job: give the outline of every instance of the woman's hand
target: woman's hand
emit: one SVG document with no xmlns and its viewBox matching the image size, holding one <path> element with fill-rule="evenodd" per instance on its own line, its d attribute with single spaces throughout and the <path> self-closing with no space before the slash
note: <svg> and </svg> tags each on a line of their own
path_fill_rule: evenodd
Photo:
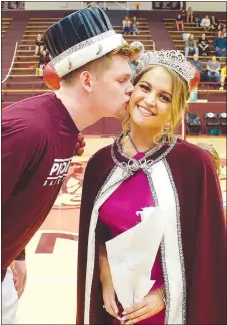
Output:
<svg viewBox="0 0 227 325">
<path fill-rule="evenodd" d="M 164 302 L 159 293 L 157 289 L 154 291 L 150 292 L 141 302 L 136 304 L 130 308 L 126 309 L 125 312 L 126 314 L 123 316 L 122 321 L 124 321 L 124 324 L 135 324 L 138 322 L 148 318 L 158 313 L 165 308 L 165 306 Z"/>
<path fill-rule="evenodd" d="M 104 307 L 108 313 L 119 320 L 121 320 L 121 319 L 118 315 L 119 310 L 118 309 L 116 302 L 116 297 L 111 274 L 109 265 L 107 255 L 106 249 L 104 245 L 100 245 L 99 248 L 99 256 L 100 276 L 100 280 L 102 284 L 102 291 L 103 295 Z"/>
<path fill-rule="evenodd" d="M 116 297 L 115 292 L 111 278 L 107 279 L 102 284 L 103 299 L 104 303 L 104 307 L 109 314 L 121 321 L 121 319 L 118 314 L 118 308 L 116 302 Z"/>
</svg>

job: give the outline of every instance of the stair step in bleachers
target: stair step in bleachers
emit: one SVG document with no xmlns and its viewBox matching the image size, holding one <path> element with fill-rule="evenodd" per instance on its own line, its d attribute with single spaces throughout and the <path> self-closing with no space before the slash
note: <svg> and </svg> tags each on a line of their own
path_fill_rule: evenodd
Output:
<svg viewBox="0 0 227 325">
<path fill-rule="evenodd" d="M 28 40 L 28 42 L 31 38 L 32 40 L 36 39 L 37 35 L 37 33 L 28 33 L 23 35 L 23 40 Z M 143 34 L 147 35 L 146 34 L 150 35 L 150 34 L 149 30 L 141 30 L 139 34 L 137 35 L 142 35 L 140 34 L 145 35 Z M 121 33 L 123 32 L 122 29 L 115 29 L 116 34 L 117 33 Z"/>
<path fill-rule="evenodd" d="M 10 25 L 12 21 L 12 18 L 1 18 L 1 37 L 4 37 L 8 29 L 8 28 Z"/>
<path fill-rule="evenodd" d="M 176 19 L 172 18 L 163 18 L 164 23 L 165 22 L 169 22 L 175 24 Z M 226 21 L 227 20 L 219 19 L 219 22 L 225 23 Z"/>
</svg>

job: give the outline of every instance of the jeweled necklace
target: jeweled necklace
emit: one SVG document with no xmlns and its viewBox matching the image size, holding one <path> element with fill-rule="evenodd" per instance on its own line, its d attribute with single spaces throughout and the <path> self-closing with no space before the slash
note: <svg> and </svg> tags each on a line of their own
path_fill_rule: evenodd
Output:
<svg viewBox="0 0 227 325">
<path fill-rule="evenodd" d="M 129 141 L 130 139 L 131 144 L 137 153 L 137 154 L 141 153 L 138 149 L 131 136 L 130 131 L 128 134 Z M 154 147 L 150 148 L 147 150 L 143 152 L 145 154 L 151 150 L 155 148 L 152 148 Z M 158 146 L 160 145 L 159 143 Z"/>
<path fill-rule="evenodd" d="M 151 158 L 152 155 L 157 152 L 163 147 L 166 142 L 164 136 L 163 138 L 159 145 L 154 148 L 151 149 L 147 152 L 146 152 L 145 156 L 138 160 L 128 156 L 124 153 L 120 144 L 120 141 L 123 135 L 121 135 L 117 140 L 116 138 L 116 143 L 118 150 L 121 155 L 127 159 L 127 162 L 120 162 L 116 157 L 114 151 L 114 147 L 112 144 L 111 149 L 111 154 L 112 158 L 116 165 L 117 165 L 123 169 L 124 171 L 125 176 L 129 176 L 135 174 L 133 173 L 139 170 L 143 170 L 145 173 L 150 172 L 151 168 L 154 164 L 158 162 L 168 155 L 168 154 L 174 147 L 177 142 L 177 137 L 174 136 L 173 141 L 172 143 L 168 145 L 167 149 L 158 157 L 154 159 Z M 134 149 L 138 152 L 138 150 L 135 145 Z"/>
</svg>

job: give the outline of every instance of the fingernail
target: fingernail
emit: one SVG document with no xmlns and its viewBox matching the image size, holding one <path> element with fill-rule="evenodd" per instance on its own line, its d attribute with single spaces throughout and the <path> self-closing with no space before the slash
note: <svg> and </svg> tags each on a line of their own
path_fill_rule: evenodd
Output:
<svg viewBox="0 0 227 325">
<path fill-rule="evenodd" d="M 127 314 L 126 311 L 123 311 L 122 314 L 125 315 Z"/>
<path fill-rule="evenodd" d="M 121 320 L 124 321 L 126 320 L 126 317 L 122 317 Z"/>
</svg>

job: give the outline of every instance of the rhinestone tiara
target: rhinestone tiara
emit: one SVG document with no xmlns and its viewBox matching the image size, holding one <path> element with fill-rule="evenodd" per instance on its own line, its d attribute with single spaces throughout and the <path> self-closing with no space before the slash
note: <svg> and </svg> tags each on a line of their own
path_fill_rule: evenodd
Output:
<svg viewBox="0 0 227 325">
<path fill-rule="evenodd" d="M 196 71 L 193 65 L 189 62 L 187 60 L 183 54 L 181 52 L 173 50 L 159 50 L 161 51 L 147 52 L 141 58 L 141 60 L 144 66 L 144 68 L 148 66 L 149 65 L 160 65 L 171 68 L 173 70 L 183 77 L 190 85 L 190 82 L 195 76 Z"/>
</svg>

